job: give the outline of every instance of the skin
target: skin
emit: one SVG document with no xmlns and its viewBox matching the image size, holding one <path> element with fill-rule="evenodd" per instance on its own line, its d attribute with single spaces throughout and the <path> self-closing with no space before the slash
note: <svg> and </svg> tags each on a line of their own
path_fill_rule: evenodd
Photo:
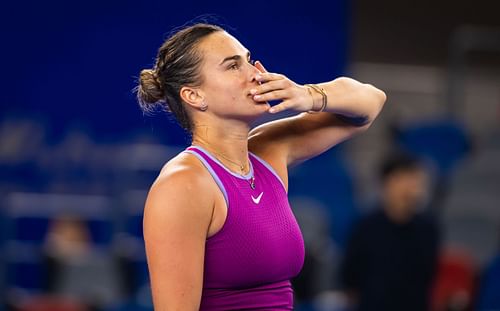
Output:
<svg viewBox="0 0 500 311">
<path fill-rule="evenodd" d="M 306 87 L 295 83 L 282 75 L 268 72 L 259 61 L 254 66 L 249 61 L 249 52 L 239 41 L 225 32 L 216 32 L 206 37 L 199 43 L 198 48 L 202 55 L 201 74 L 202 82 L 199 87 L 184 86 L 179 92 L 193 123 L 193 144 L 201 146 L 211 152 L 230 170 L 241 174 L 240 165 L 244 166 L 244 173 L 249 172 L 248 151 L 252 152 L 263 158 L 275 169 L 288 189 L 287 167 L 322 153 L 338 143 L 368 128 L 380 111 L 386 98 L 383 92 L 370 85 L 361 83 L 349 78 L 339 78 L 332 81 L 319 84 L 328 93 L 328 103 L 324 112 L 315 114 L 306 113 L 264 124 L 254 129 L 249 128 L 252 122 L 264 114 L 290 109 L 300 112 L 320 109 L 322 96 L 313 90 L 310 94 Z M 197 158 L 189 154 L 181 153 L 166 164 L 151 188 L 146 203 L 144 215 L 144 235 L 155 310 L 199 310 L 202 290 L 204 256 L 206 239 L 220 230 L 227 216 L 227 208 L 223 195 L 206 169 Z M 364 116 L 368 122 L 362 126 L 353 126 L 338 119 L 335 113 L 351 116 Z M 282 100 L 280 104 L 271 108 L 267 101 Z M 209 107 L 205 112 L 200 109 L 205 105 Z"/>
</svg>

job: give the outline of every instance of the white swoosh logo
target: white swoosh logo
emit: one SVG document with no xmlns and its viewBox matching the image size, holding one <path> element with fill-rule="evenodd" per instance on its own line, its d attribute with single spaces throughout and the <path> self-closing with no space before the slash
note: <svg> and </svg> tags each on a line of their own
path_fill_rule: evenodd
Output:
<svg viewBox="0 0 500 311">
<path fill-rule="evenodd" d="M 254 198 L 251 194 L 252 199 L 255 204 L 259 204 L 260 201 L 263 194 L 263 192 L 261 192 L 261 194 L 256 198 Z"/>
</svg>

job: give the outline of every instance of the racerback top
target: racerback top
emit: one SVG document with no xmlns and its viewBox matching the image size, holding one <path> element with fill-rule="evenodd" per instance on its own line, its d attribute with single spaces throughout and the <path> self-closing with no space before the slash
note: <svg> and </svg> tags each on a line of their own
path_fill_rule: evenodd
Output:
<svg viewBox="0 0 500 311">
<path fill-rule="evenodd" d="M 300 229 L 291 210 L 284 185 L 270 165 L 250 152 L 250 173 L 244 176 L 233 173 L 213 156 L 199 146 L 191 146 L 185 151 L 196 156 L 208 170 L 224 195 L 227 207 L 227 217 L 221 230 L 207 239 L 205 252 L 203 286 L 200 310 L 206 311 L 215 310 L 219 311 L 230 310 L 293 310 L 293 292 L 290 280 L 300 272 L 304 259 L 304 244 Z M 253 175 L 255 190 L 250 186 Z"/>
</svg>

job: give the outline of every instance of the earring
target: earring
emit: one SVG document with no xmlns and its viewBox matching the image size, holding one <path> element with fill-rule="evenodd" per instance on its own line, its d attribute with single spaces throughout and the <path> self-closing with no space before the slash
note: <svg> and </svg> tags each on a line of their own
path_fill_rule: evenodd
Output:
<svg viewBox="0 0 500 311">
<path fill-rule="evenodd" d="M 208 109 L 208 105 L 203 102 L 203 104 L 200 108 L 201 111 L 206 111 Z"/>
</svg>

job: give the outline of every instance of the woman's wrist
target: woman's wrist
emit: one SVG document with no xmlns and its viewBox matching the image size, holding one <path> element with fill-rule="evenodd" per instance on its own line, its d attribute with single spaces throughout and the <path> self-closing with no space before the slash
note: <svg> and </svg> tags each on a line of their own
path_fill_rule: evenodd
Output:
<svg viewBox="0 0 500 311">
<path fill-rule="evenodd" d="M 313 113 L 317 113 L 322 112 L 326 108 L 328 99 L 325 90 L 321 87 L 315 84 L 306 84 L 305 86 L 307 89 L 312 99 L 312 104 L 311 108 L 306 112 Z"/>
<path fill-rule="evenodd" d="M 308 92 L 311 103 L 310 108 L 303 110 L 306 111 L 312 111 L 315 109 L 317 101 L 317 94 L 314 94 L 312 88 L 308 86 L 304 86 L 307 91 Z"/>
</svg>

